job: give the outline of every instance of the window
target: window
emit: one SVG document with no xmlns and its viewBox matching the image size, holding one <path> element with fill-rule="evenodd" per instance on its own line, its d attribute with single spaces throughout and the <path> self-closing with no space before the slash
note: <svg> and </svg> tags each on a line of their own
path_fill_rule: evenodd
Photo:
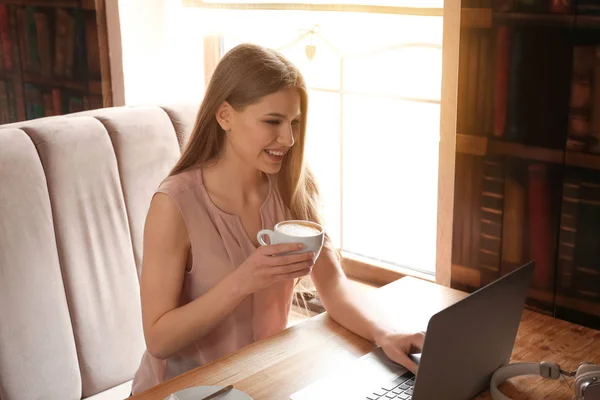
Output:
<svg viewBox="0 0 600 400">
<path fill-rule="evenodd" d="M 277 1 L 269 0 L 255 0 L 251 1 L 235 0 L 183 0 L 183 3 L 189 5 L 195 5 L 208 8 L 251 9 L 294 10 L 325 11 L 378 12 L 391 14 L 395 13 L 400 14 L 416 14 L 421 13 L 417 10 L 430 9 L 435 9 L 435 12 L 440 12 L 443 7 L 443 0 L 381 0 L 377 1 L 357 0 L 315 0 L 299 2 L 294 0 L 281 0 Z"/>
<path fill-rule="evenodd" d="M 354 12 L 350 11 L 301 11 L 284 9 L 256 10 L 190 8 L 196 22 L 203 26 L 206 34 L 219 34 L 224 53 L 241 42 L 252 42 L 279 50 L 300 68 L 309 85 L 309 110 L 306 153 L 309 164 L 317 176 L 322 192 L 327 229 L 334 241 L 342 250 L 397 265 L 431 273 L 435 272 L 436 256 L 438 158 L 440 131 L 440 99 L 441 95 L 443 22 L 439 9 L 434 8 L 422 15 L 376 12 Z M 416 1 L 388 1 L 368 2 L 369 7 L 397 5 L 408 7 Z M 441 0 L 417 1 L 418 7 L 442 7 Z M 344 0 L 345 5 L 360 5 L 366 2 Z M 203 5 L 229 3 L 204 0 Z M 331 5 L 341 1 L 311 1 Z M 299 3 L 281 0 L 276 8 L 286 4 Z M 254 1 L 253 5 L 272 3 Z"/>
</svg>

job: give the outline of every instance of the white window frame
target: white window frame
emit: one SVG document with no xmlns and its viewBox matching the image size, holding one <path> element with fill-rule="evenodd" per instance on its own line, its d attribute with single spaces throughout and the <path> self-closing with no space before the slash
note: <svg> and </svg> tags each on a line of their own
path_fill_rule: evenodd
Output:
<svg viewBox="0 0 600 400">
<path fill-rule="evenodd" d="M 298 3 L 250 2 L 242 2 L 234 3 L 214 1 L 196 0 L 182 0 L 183 6 L 190 6 L 215 9 L 271 10 L 310 11 L 356 12 L 357 13 L 375 13 L 424 16 L 443 16 L 444 8 L 433 8 L 393 6 L 373 5 L 345 4 L 341 3 L 335 4 L 316 4 L 297 2 Z"/>
</svg>

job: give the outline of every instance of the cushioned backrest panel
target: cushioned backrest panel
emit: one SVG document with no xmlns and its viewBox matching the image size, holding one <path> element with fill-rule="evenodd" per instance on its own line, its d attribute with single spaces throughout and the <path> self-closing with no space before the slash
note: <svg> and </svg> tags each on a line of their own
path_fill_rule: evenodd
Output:
<svg viewBox="0 0 600 400">
<path fill-rule="evenodd" d="M 5 400 L 28 399 L 79 399 L 81 395 L 81 381 L 72 327 L 58 257 L 51 205 L 45 174 L 37 152 L 31 140 L 23 131 L 16 129 L 0 129 L 0 399 Z"/>
<path fill-rule="evenodd" d="M 45 171 L 53 214 L 59 256 L 69 304 L 79 360 L 84 398 L 131 379 L 137 367 L 144 348 L 138 283 L 127 217 L 115 154 L 108 132 L 97 119 L 90 117 L 71 117 L 26 123 L 22 128 L 31 138 L 36 146 Z"/>
<path fill-rule="evenodd" d="M 121 107 L 40 119 L 2 126 L 0 130 L 0 399 L 76 399 L 93 395 L 133 378 L 144 348 L 137 275 L 141 266 L 144 221 L 152 195 L 179 157 L 181 146 L 188 140 L 197 111 L 195 105 L 181 105 L 162 107 Z"/>
<path fill-rule="evenodd" d="M 180 151 L 177 138 L 173 124 L 164 110 L 158 107 L 134 107 L 130 108 L 105 109 L 94 112 L 94 117 L 98 119 L 109 133 L 116 156 L 130 227 L 137 270 L 141 271 L 143 247 L 143 232 L 146 217 L 152 196 L 161 182 L 165 178 L 180 156 Z"/>
<path fill-rule="evenodd" d="M 165 106 L 163 108 L 170 117 L 176 131 L 179 143 L 181 149 L 183 149 L 190 137 L 196 118 L 199 107 L 197 105 L 189 104 L 180 104 Z"/>
</svg>

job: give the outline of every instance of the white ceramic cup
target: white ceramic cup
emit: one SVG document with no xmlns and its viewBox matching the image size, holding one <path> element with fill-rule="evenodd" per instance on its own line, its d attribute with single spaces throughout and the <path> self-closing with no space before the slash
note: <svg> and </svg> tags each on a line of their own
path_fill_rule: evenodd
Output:
<svg viewBox="0 0 600 400">
<path fill-rule="evenodd" d="M 264 241 L 264 236 L 268 236 L 272 245 L 286 243 L 300 243 L 304 244 L 304 248 L 300 250 L 288 253 L 288 254 L 310 252 L 314 252 L 315 256 L 315 260 L 318 258 L 324 242 L 325 232 L 322 226 L 314 222 L 301 220 L 286 220 L 275 225 L 274 230 L 265 229 L 258 232 L 257 237 L 258 242 L 262 245 L 269 245 Z M 281 232 L 281 227 L 287 224 L 301 225 L 303 226 L 313 228 L 319 232 L 312 235 L 293 235 Z"/>
</svg>

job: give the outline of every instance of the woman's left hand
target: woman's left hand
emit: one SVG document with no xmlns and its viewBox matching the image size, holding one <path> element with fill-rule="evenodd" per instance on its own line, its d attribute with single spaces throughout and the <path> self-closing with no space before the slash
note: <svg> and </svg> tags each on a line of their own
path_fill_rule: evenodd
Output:
<svg viewBox="0 0 600 400">
<path fill-rule="evenodd" d="M 405 367 L 416 375 L 418 368 L 417 364 L 409 357 L 409 354 L 418 353 L 422 350 L 424 342 L 425 334 L 421 332 L 409 334 L 400 332 L 393 331 L 387 333 L 379 340 L 379 344 L 384 352 L 389 358 Z"/>
</svg>

